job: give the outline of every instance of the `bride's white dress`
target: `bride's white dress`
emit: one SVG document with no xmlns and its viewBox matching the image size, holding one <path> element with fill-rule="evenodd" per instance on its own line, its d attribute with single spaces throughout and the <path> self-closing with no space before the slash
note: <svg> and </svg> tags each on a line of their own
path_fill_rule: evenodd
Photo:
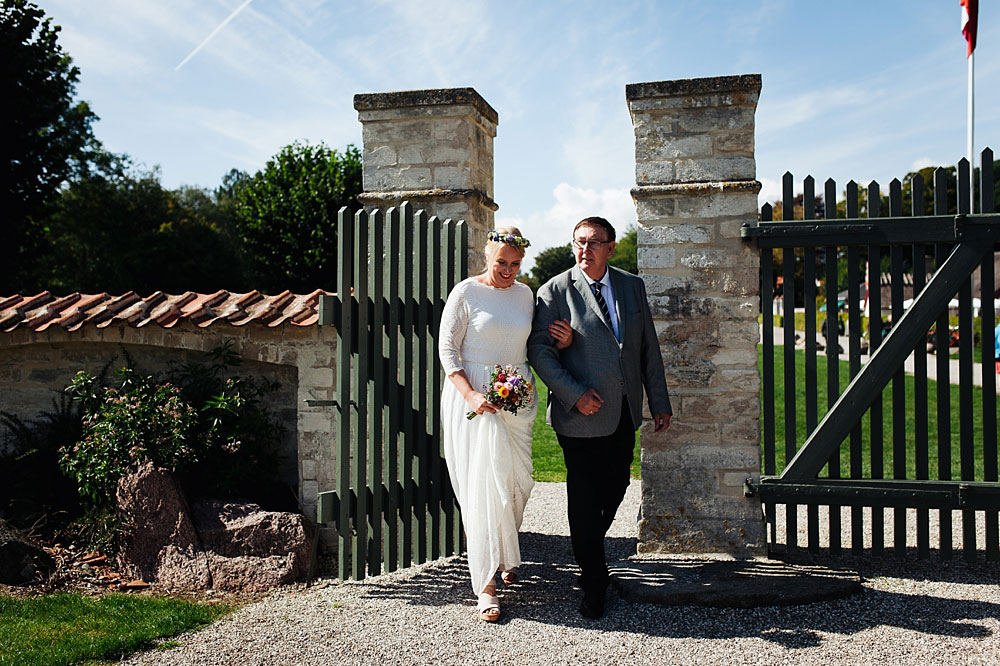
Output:
<svg viewBox="0 0 1000 666">
<path fill-rule="evenodd" d="M 521 564 L 518 535 L 525 505 L 533 485 L 531 451 L 532 426 L 537 409 L 537 395 L 529 408 L 520 409 L 516 416 L 506 411 L 466 418 L 469 406 L 450 380 L 445 380 L 441 403 L 445 455 L 451 482 L 460 506 L 467 539 L 468 558 L 474 594 L 481 592 L 499 569 L 510 569 Z M 526 341 L 530 332 L 533 313 L 533 298 L 530 288 L 518 281 L 505 290 L 491 287 L 469 277 L 456 286 L 449 295 L 442 316 L 439 340 L 439 356 L 446 375 L 463 369 L 473 388 L 483 392 L 495 364 L 516 366 L 523 377 L 535 383 L 526 359 Z"/>
</svg>

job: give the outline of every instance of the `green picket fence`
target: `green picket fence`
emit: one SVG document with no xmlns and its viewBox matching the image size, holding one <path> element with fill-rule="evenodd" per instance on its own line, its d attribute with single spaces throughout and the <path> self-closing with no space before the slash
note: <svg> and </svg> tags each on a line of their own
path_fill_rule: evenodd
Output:
<svg viewBox="0 0 1000 666">
<path fill-rule="evenodd" d="M 319 494 L 317 517 L 319 524 L 332 524 L 338 536 L 338 577 L 359 579 L 458 553 L 464 546 L 459 510 L 450 483 L 441 448 L 440 395 L 444 377 L 437 355 L 439 321 L 449 291 L 468 274 L 468 232 L 466 222 L 432 218 L 405 202 L 396 209 L 351 212 L 341 209 L 338 222 L 338 277 L 336 294 L 320 301 L 320 325 L 334 325 L 337 332 L 337 398 L 334 402 L 338 464 L 337 489 Z"/>
</svg>

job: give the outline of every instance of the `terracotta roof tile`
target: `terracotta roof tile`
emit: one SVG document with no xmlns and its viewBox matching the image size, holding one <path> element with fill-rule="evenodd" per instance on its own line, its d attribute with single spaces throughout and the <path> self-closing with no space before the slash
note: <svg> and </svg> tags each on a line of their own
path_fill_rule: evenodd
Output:
<svg viewBox="0 0 1000 666">
<path fill-rule="evenodd" d="M 57 325 L 70 332 L 88 324 L 103 328 L 117 323 L 140 327 L 153 324 L 169 329 L 185 319 L 200 327 L 207 327 L 219 322 L 240 327 L 254 322 L 275 328 L 286 323 L 298 326 L 313 326 L 318 320 L 319 296 L 334 293 L 321 290 L 299 296 L 288 291 L 269 297 L 257 291 L 237 294 L 222 290 L 210 294 L 187 292 L 177 295 L 155 292 L 143 298 L 131 291 L 121 295 L 73 293 L 59 298 L 47 291 L 32 296 L 16 295 L 5 297 L 0 295 L 0 331 L 9 332 L 21 328 L 42 331 Z"/>
</svg>

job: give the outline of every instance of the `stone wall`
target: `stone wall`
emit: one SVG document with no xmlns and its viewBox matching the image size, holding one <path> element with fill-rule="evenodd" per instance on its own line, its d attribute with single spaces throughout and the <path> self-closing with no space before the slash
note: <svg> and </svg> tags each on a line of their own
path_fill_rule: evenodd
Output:
<svg viewBox="0 0 1000 666">
<path fill-rule="evenodd" d="M 153 325 L 137 328 L 125 325 L 101 327 L 85 326 L 71 332 L 57 326 L 38 331 L 23 327 L 0 336 L 0 408 L 29 420 L 52 408 L 55 392 L 66 385 L 78 369 L 99 372 L 106 362 L 113 359 L 112 370 L 123 365 L 123 349 L 129 353 L 140 368 L 154 372 L 167 369 L 171 364 L 204 359 L 204 354 L 228 340 L 243 361 L 238 373 L 278 380 L 282 385 L 271 407 L 287 426 L 284 448 L 288 462 L 281 475 L 298 488 L 300 503 L 308 517 L 314 520 L 318 489 L 332 487 L 336 478 L 335 452 L 331 445 L 333 426 L 329 407 L 308 407 L 306 400 L 332 400 L 334 392 L 334 358 L 337 332 L 331 327 L 285 325 L 273 328 L 262 325 L 233 326 L 220 323 L 204 329 L 186 321 L 168 329 Z"/>
<path fill-rule="evenodd" d="M 472 88 L 459 88 L 355 95 L 354 102 L 363 126 L 363 192 L 358 199 L 367 209 L 396 207 L 403 201 L 410 201 L 415 210 L 423 210 L 442 219 L 465 220 L 469 224 L 470 274 L 481 273 L 486 264 L 482 253 L 486 231 L 493 228 L 494 212 L 499 208 L 493 199 L 493 144 L 498 122 L 497 112 Z"/>
<path fill-rule="evenodd" d="M 759 501 L 743 497 L 744 479 L 759 477 L 759 378 L 757 366 L 759 257 L 756 248 L 740 240 L 740 226 L 756 223 L 756 195 L 761 185 L 755 180 L 754 117 L 761 84 L 759 75 L 639 83 L 627 86 L 626 95 L 635 131 L 636 185 L 632 192 L 638 214 L 638 266 L 646 285 L 663 356 L 675 414 L 667 432 L 655 434 L 648 423 L 642 430 L 642 509 L 638 547 L 640 552 L 694 552 L 763 553 L 766 541 Z"/>
</svg>

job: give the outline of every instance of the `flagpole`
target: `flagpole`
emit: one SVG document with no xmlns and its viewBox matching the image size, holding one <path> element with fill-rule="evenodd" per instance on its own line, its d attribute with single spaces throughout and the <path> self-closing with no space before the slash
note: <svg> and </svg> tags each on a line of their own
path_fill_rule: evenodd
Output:
<svg viewBox="0 0 1000 666">
<path fill-rule="evenodd" d="M 974 189 L 974 168 L 975 164 L 974 157 L 974 52 L 968 55 L 968 119 L 967 142 L 967 150 L 970 172 L 970 214 L 975 210 L 974 204 L 975 196 Z"/>
</svg>

